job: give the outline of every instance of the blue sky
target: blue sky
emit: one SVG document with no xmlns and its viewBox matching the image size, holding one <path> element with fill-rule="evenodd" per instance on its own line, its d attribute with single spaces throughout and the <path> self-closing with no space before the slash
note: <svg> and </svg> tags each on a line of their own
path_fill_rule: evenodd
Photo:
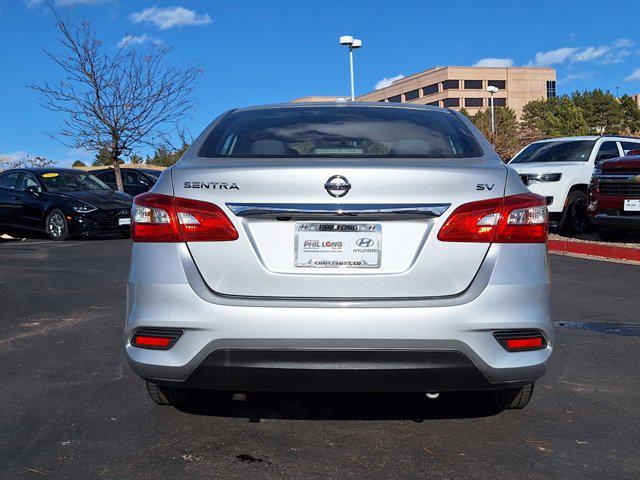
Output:
<svg viewBox="0 0 640 480">
<path fill-rule="evenodd" d="M 55 0 L 61 11 L 92 22 L 106 48 L 114 49 L 126 35 L 132 35 L 130 44 L 156 41 L 172 48 L 171 62 L 190 61 L 201 64 L 204 72 L 195 95 L 197 107 L 184 124 L 195 136 L 216 116 L 226 109 L 246 105 L 279 102 L 307 95 L 348 95 L 348 57 L 337 41 L 341 34 L 352 34 L 362 39 L 365 47 L 356 52 L 356 93 L 365 93 L 385 79 L 411 74 L 437 65 L 511 64 L 517 66 L 536 64 L 557 68 L 560 93 L 581 89 L 601 88 L 622 93 L 640 93 L 640 37 L 631 18 L 627 24 L 624 15 L 637 12 L 637 0 L 618 0 L 613 11 L 598 1 L 494 1 L 488 9 L 489 2 L 463 1 L 294 0 Z M 55 47 L 56 33 L 51 15 L 38 0 L 0 0 L 0 19 L 3 34 L 0 49 L 0 156 L 43 155 L 65 166 L 76 160 L 92 161 L 91 153 L 73 150 L 51 140 L 45 132 L 55 132 L 63 117 L 40 108 L 36 94 L 25 85 L 59 78 L 60 73 L 43 52 L 44 47 Z"/>
</svg>

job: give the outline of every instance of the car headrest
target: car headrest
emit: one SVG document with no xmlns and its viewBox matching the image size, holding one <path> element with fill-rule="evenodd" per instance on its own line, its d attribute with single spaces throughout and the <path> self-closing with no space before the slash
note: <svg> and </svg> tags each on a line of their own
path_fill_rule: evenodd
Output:
<svg viewBox="0 0 640 480">
<path fill-rule="evenodd" d="M 286 144 L 283 141 L 271 139 L 265 139 L 263 140 L 258 140 L 252 143 L 250 147 L 250 155 L 289 155 L 290 151 Z"/>
<path fill-rule="evenodd" d="M 395 143 L 391 149 L 391 155 L 424 155 L 433 150 L 433 146 L 431 143 L 424 140 L 416 139 L 408 139 L 404 140 L 401 140 Z"/>
</svg>

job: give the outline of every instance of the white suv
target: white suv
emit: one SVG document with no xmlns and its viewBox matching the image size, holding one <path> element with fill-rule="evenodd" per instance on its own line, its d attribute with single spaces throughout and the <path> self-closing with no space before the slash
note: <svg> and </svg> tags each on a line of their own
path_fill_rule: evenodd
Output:
<svg viewBox="0 0 640 480">
<path fill-rule="evenodd" d="M 519 152 L 509 163 L 518 173 L 529 190 L 547 198 L 550 220 L 550 224 L 566 232 L 584 232 L 590 225 L 586 212 L 588 204 L 587 190 L 595 164 L 607 159 L 623 156 L 630 150 L 640 149 L 640 138 L 613 136 L 585 136 L 548 139 L 532 143 Z"/>
</svg>

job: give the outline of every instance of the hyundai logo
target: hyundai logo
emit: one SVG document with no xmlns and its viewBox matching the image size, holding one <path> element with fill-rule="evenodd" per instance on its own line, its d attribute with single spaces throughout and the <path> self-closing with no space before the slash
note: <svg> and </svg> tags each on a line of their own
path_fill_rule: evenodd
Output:
<svg viewBox="0 0 640 480">
<path fill-rule="evenodd" d="M 370 238 L 361 238 L 356 241 L 356 245 L 359 247 L 365 248 L 369 248 L 373 246 L 374 242 L 374 240 Z"/>
<path fill-rule="evenodd" d="M 324 187 L 331 196 L 339 198 L 345 196 L 351 188 L 351 184 L 349 182 L 344 176 L 338 175 L 334 175 L 328 179 L 324 186 Z"/>
</svg>

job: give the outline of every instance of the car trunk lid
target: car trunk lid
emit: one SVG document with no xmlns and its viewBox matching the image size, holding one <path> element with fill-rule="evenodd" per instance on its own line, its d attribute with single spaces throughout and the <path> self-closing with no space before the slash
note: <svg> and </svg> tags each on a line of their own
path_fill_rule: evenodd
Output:
<svg viewBox="0 0 640 480">
<path fill-rule="evenodd" d="M 204 280 L 213 291 L 223 295 L 257 297 L 310 298 L 412 298 L 458 295 L 468 287 L 482 263 L 489 247 L 489 243 L 448 243 L 437 240 L 438 231 L 452 211 L 462 203 L 503 196 L 507 168 L 492 161 L 480 159 L 466 159 L 439 161 L 318 160 L 301 162 L 293 159 L 216 161 L 193 160 L 179 163 L 172 172 L 175 195 L 214 203 L 224 210 L 240 234 L 239 240 L 224 242 L 188 242 L 188 248 Z M 343 181 L 329 182 L 336 175 L 350 183 L 350 189 L 340 198 L 327 191 Z M 339 254 L 331 251 L 332 243 L 341 243 Z M 364 238 L 362 249 L 355 244 Z"/>
</svg>

